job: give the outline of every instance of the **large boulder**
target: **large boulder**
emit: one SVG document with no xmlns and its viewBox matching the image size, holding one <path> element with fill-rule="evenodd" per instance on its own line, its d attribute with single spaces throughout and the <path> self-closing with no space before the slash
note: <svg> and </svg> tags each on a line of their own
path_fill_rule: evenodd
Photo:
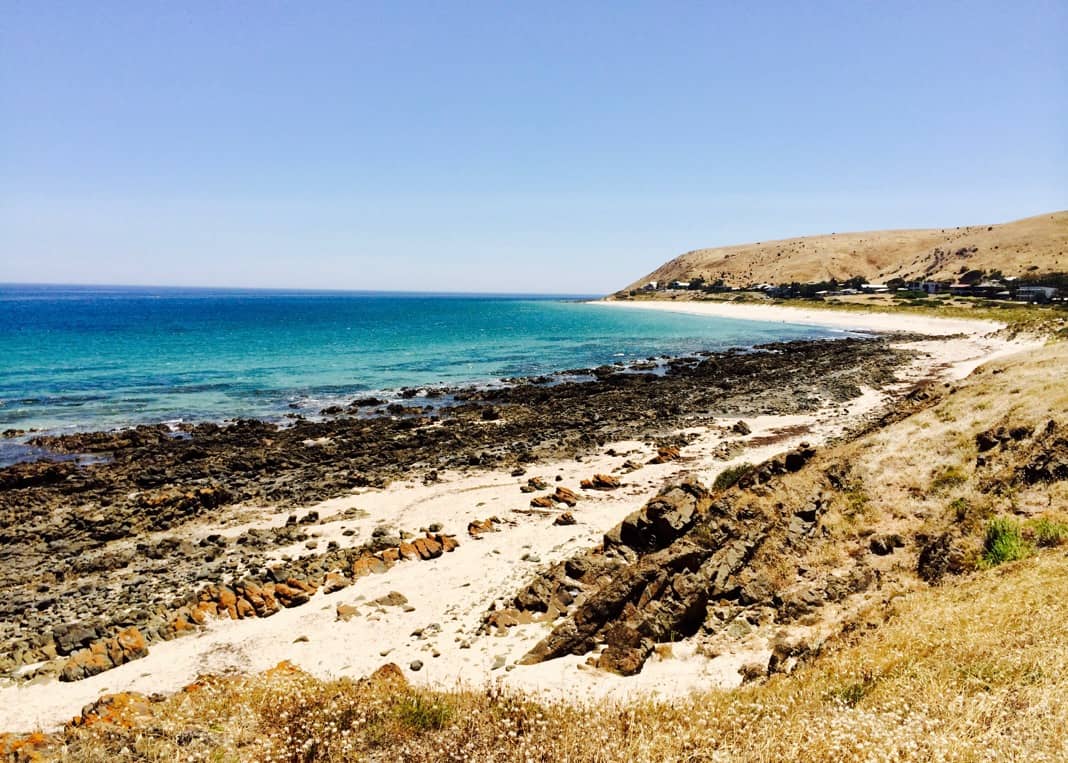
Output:
<svg viewBox="0 0 1068 763">
<path fill-rule="evenodd" d="M 680 583 L 680 577 L 688 572 L 696 572 L 713 551 L 681 540 L 668 548 L 646 556 L 638 563 L 622 569 L 603 586 L 589 595 L 567 620 L 559 625 L 521 660 L 521 664 L 533 664 L 569 654 L 585 654 L 595 646 L 605 630 L 617 624 L 621 619 L 631 628 L 655 642 L 673 632 L 694 632 L 703 619 L 708 596 L 700 585 Z"/>
<path fill-rule="evenodd" d="M 628 516 L 618 527 L 606 534 L 604 543 L 606 548 L 622 545 L 641 552 L 653 551 L 667 546 L 685 533 L 698 517 L 706 513 L 711 503 L 711 493 L 702 483 L 692 478 L 684 483 L 667 487 L 637 511 Z"/>
</svg>

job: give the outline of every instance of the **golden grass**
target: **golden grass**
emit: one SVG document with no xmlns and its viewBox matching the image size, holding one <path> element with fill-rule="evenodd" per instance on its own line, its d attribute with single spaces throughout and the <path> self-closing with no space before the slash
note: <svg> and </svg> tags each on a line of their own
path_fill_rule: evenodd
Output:
<svg viewBox="0 0 1068 763">
<path fill-rule="evenodd" d="M 292 761 L 402 760 L 409 761 L 781 761 L 1061 761 L 1068 756 L 1068 560 L 1059 549 L 971 577 L 957 586 L 921 590 L 893 600 L 871 616 L 887 621 L 878 628 L 857 630 L 793 673 L 733 691 L 708 691 L 683 702 L 587 705 L 544 704 L 502 691 L 427 692 L 390 682 L 319 681 L 296 670 L 278 670 L 259 676 L 211 680 L 154 705 L 152 720 L 128 731 L 98 726 L 69 732 L 64 748 L 53 750 L 57 759 L 75 761 L 147 760 Z"/>
</svg>

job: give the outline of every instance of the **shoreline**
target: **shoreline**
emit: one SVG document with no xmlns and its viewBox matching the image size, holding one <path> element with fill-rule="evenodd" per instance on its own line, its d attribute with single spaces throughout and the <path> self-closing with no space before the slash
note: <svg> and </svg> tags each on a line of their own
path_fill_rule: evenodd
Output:
<svg viewBox="0 0 1068 763">
<path fill-rule="evenodd" d="M 487 608 L 503 604 L 544 567 L 597 544 L 604 533 L 667 485 L 691 475 L 709 484 L 721 470 L 745 461 L 762 461 L 806 442 L 819 445 L 854 430 L 922 380 L 960 378 L 988 359 L 1025 348 L 1020 342 L 969 338 L 902 341 L 897 346 L 914 354 L 913 360 L 897 370 L 895 382 L 878 389 L 866 387 L 845 404 L 829 401 L 807 414 L 724 416 L 697 426 L 676 426 L 676 435 L 688 437 L 680 460 L 620 475 L 622 459 L 645 461 L 656 452 L 657 426 L 645 426 L 641 438 L 603 443 L 590 455 L 544 461 L 529 466 L 529 473 L 571 488 L 594 473 L 619 473 L 624 487 L 610 492 L 585 490 L 575 511 L 576 525 L 556 526 L 560 511 L 532 511 L 520 487 L 529 475 L 519 477 L 507 468 L 444 472 L 432 483 L 409 478 L 382 488 L 361 488 L 347 495 L 299 504 L 300 508 L 250 505 L 215 513 L 180 530 L 194 541 L 220 534 L 232 539 L 249 529 L 280 527 L 291 512 L 317 511 L 323 518 L 307 529 L 318 546 L 345 542 L 350 534 L 366 539 L 382 526 L 414 530 L 440 522 L 461 541 L 457 551 L 427 562 L 404 563 L 357 581 L 336 593 L 317 592 L 308 603 L 263 619 L 217 620 L 183 638 L 153 643 L 148 656 L 74 683 L 46 680 L 0 686 L 0 728 L 10 732 L 60 725 L 104 691 L 170 692 L 179 690 L 205 672 L 257 672 L 286 659 L 321 678 L 365 676 L 385 662 L 397 662 L 413 683 L 435 688 L 502 684 L 550 699 L 586 701 L 681 697 L 702 686 L 738 686 L 740 666 L 768 657 L 768 640 L 757 636 L 712 659 L 697 654 L 686 644 L 677 644 L 670 659 L 652 659 L 640 675 L 625 678 L 588 667 L 581 657 L 562 658 L 530 667 L 515 664 L 547 632 L 548 622 L 521 623 L 503 636 L 478 633 Z M 270 550 L 269 559 L 277 563 L 307 554 L 308 544 L 299 540 Z M 466 524 L 491 516 L 501 518 L 500 530 L 474 538 L 465 533 Z M 396 590 L 409 602 L 403 608 L 373 603 Z M 339 602 L 358 608 L 359 614 L 344 622 L 335 615 Z M 730 428 L 743 417 L 752 433 L 738 437 Z M 409 667 L 416 659 L 424 663 L 417 672 Z"/>
<path fill-rule="evenodd" d="M 598 544 L 603 534 L 667 485 L 693 475 L 709 484 L 720 471 L 743 462 L 765 460 L 808 442 L 819 447 L 880 410 L 893 391 L 868 389 L 846 405 L 827 405 L 810 414 L 746 417 L 751 433 L 740 437 L 730 431 L 736 417 L 708 426 L 683 429 L 696 438 L 682 450 L 684 458 L 621 476 L 623 487 L 614 491 L 581 490 L 573 526 L 554 526 L 557 511 L 530 512 L 522 482 L 507 470 L 445 475 L 433 485 L 410 480 L 308 505 L 299 511 L 317 511 L 323 518 L 314 531 L 319 544 L 341 541 L 349 529 L 366 538 L 382 523 L 413 528 L 445 519 L 445 531 L 456 534 L 461 545 L 453 552 L 427 562 L 402 563 L 334 593 L 317 592 L 308 603 L 262 619 L 210 620 L 206 627 L 181 638 L 153 644 L 147 656 L 81 681 L 0 685 L 0 730 L 16 732 L 57 728 L 104 692 L 177 692 L 206 673 L 260 672 L 286 660 L 319 678 L 364 677 L 388 661 L 399 664 L 412 684 L 439 689 L 500 684 L 550 700 L 583 702 L 681 698 L 702 687 L 730 688 L 741 684 L 740 666 L 771 654 L 765 638 L 755 638 L 716 658 L 705 657 L 678 643 L 669 659 L 652 659 L 641 675 L 625 678 L 586 666 L 584 657 L 566 657 L 528 667 L 516 664 L 547 632 L 548 622 L 530 622 L 510 628 L 506 636 L 480 632 L 485 611 L 509 601 L 539 570 Z M 577 490 L 579 480 L 594 473 L 616 473 L 623 458 L 645 462 L 657 449 L 646 441 L 608 442 L 595 456 L 539 464 L 531 473 Z M 275 526 L 289 513 L 262 506 L 247 524 L 208 523 L 195 528 L 198 538 L 217 533 L 231 535 L 249 526 Z M 501 517 L 499 530 L 473 538 L 462 528 L 489 516 Z M 727 460 L 716 454 L 722 443 L 754 441 Z M 272 551 L 276 562 L 305 550 L 300 542 Z M 374 604 L 394 591 L 404 594 L 405 607 Z M 340 621 L 336 613 L 339 604 L 360 610 L 351 620 Z M 418 672 L 408 666 L 417 659 L 424 663 Z"/>
<path fill-rule="evenodd" d="M 907 332 L 937 336 L 988 334 L 1003 329 L 1006 324 L 980 319 L 966 319 L 887 312 L 848 312 L 781 305 L 764 305 L 718 301 L 631 301 L 605 299 L 590 302 L 586 304 L 610 307 L 649 310 L 722 318 L 825 327 L 844 330 L 879 333 L 896 332 Z"/>
</svg>

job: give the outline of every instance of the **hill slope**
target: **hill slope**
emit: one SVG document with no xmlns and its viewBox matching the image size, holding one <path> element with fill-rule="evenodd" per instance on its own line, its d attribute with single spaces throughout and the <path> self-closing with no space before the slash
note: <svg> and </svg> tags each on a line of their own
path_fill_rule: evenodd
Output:
<svg viewBox="0 0 1068 763">
<path fill-rule="evenodd" d="M 734 287 L 757 283 L 805 282 L 859 276 L 881 283 L 894 277 L 952 279 L 964 269 L 1001 270 L 1006 276 L 1068 271 L 1068 211 L 1060 211 L 1002 224 L 940 229 L 897 230 L 831 234 L 696 250 L 677 257 L 623 290 L 638 288 L 651 281 L 689 280 L 699 276 L 710 282 L 719 279 Z"/>
</svg>

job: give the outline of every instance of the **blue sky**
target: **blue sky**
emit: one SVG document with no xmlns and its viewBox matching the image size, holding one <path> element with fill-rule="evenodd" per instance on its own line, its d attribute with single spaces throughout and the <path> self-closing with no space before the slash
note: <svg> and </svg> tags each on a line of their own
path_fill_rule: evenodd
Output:
<svg viewBox="0 0 1068 763">
<path fill-rule="evenodd" d="M 0 1 L 0 281 L 599 293 L 621 287 L 680 252 L 700 247 L 821 232 L 997 222 L 1068 207 L 1068 2 L 564 3 L 59 3 Z"/>
</svg>

